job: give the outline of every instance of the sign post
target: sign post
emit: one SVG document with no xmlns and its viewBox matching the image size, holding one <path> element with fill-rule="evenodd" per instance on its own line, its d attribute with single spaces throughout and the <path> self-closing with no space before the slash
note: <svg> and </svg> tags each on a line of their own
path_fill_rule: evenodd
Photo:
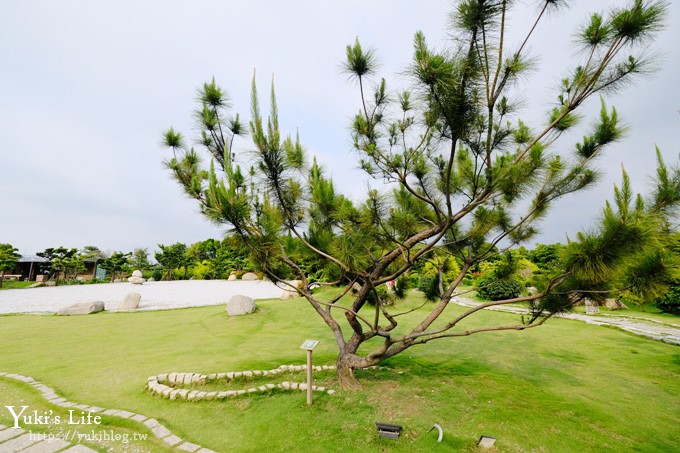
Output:
<svg viewBox="0 0 680 453">
<path fill-rule="evenodd" d="M 312 389 L 312 352 L 315 347 L 319 344 L 319 340 L 306 340 L 299 348 L 307 351 L 307 404 L 311 406 L 313 402 Z"/>
</svg>

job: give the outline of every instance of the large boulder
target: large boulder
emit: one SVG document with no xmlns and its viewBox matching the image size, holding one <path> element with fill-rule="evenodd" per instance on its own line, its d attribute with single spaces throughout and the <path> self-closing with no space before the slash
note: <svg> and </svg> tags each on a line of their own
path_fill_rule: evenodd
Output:
<svg viewBox="0 0 680 453">
<path fill-rule="evenodd" d="M 299 293 L 293 288 L 301 288 L 302 284 L 302 280 L 289 280 L 291 281 L 286 281 L 278 284 L 283 290 L 281 297 L 282 300 L 286 300 L 293 299 L 299 297 Z"/>
<path fill-rule="evenodd" d="M 141 294 L 137 293 L 128 293 L 118 307 L 118 311 L 129 310 L 134 310 L 138 308 L 141 300 Z"/>
<path fill-rule="evenodd" d="M 246 281 L 252 281 L 259 280 L 259 278 L 256 273 L 250 272 L 246 272 L 248 273 L 243 274 L 241 278 L 241 280 Z"/>
<path fill-rule="evenodd" d="M 229 281 L 233 281 L 237 280 L 237 275 L 235 273 L 231 273 L 228 278 L 227 280 Z"/>
<path fill-rule="evenodd" d="M 241 295 L 235 295 L 227 302 L 227 306 L 226 310 L 230 316 L 236 316 L 248 314 L 255 312 L 256 307 L 255 303 L 253 299 L 247 296 Z"/>
<path fill-rule="evenodd" d="M 103 311 L 105 307 L 104 302 L 93 302 L 89 303 L 78 303 L 62 309 L 57 312 L 57 315 L 84 315 L 91 314 Z"/>
</svg>

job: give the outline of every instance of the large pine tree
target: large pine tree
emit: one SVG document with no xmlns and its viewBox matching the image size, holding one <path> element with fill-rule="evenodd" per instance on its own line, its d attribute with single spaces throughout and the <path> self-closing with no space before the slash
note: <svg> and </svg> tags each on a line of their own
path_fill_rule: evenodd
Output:
<svg viewBox="0 0 680 453">
<path fill-rule="evenodd" d="M 363 170 L 391 191 L 387 194 L 371 189 L 361 204 L 341 195 L 315 160 L 309 161 L 299 140 L 281 132 L 273 86 L 268 120 L 262 116 L 254 79 L 249 132 L 257 153 L 253 167 L 245 173 L 235 161 L 234 137 L 246 131 L 238 116 L 230 117 L 228 95 L 213 81 L 199 89 L 200 107 L 195 113 L 201 126 L 200 145 L 209 154 L 210 166 L 204 167 L 198 152 L 185 145 L 183 136 L 172 128 L 164 132 L 164 141 L 174 154 L 166 163 L 187 194 L 198 201 L 203 214 L 219 224 L 226 225 L 251 249 L 254 261 L 273 280 L 295 277 L 303 282 L 298 290 L 333 332 L 338 346 L 338 375 L 343 389 L 358 386 L 353 370 L 374 365 L 413 346 L 439 339 L 489 331 L 529 329 L 543 324 L 551 315 L 568 309 L 577 300 L 602 289 L 608 272 L 623 265 L 633 253 L 643 253 L 650 239 L 634 221 L 613 227 L 607 220 L 602 230 L 580 236 L 555 272 L 547 276 L 536 294 L 481 305 L 453 317 L 446 310 L 466 274 L 474 265 L 503 249 L 531 240 L 537 232 L 535 225 L 561 198 L 589 187 L 598 179 L 591 162 L 623 134 L 616 110 L 603 105 L 592 129 L 567 153 L 563 133 L 579 124 L 579 110 L 589 99 L 619 90 L 648 68 L 643 51 L 660 28 L 667 5 L 657 1 L 633 1 L 629 6 L 594 15 L 578 34 L 582 53 L 555 93 L 557 102 L 542 125 L 530 125 L 520 120 L 517 88 L 535 66 L 527 51 L 535 30 L 547 14 L 567 6 L 565 1 L 542 0 L 535 21 L 520 42 L 508 42 L 509 0 L 461 0 L 454 11 L 452 48 L 439 51 L 428 46 L 423 32 L 416 33 L 410 71 L 412 90 L 391 94 L 384 79 L 376 80 L 376 53 L 357 42 L 347 46 L 344 70 L 357 82 L 362 102 L 352 124 L 352 138 Z M 460 263 L 458 275 L 443 284 L 435 303 L 421 307 L 422 318 L 413 325 L 403 325 L 398 310 L 384 302 L 379 286 L 401 277 L 421 260 L 450 255 Z M 465 319 L 487 306 L 527 301 L 533 313 L 520 324 L 463 328 Z M 336 296 L 322 300 L 314 295 L 299 259 L 301 247 L 321 260 L 328 278 L 338 285 Z M 641 290 L 664 275 L 667 264 L 660 254 L 646 254 L 639 270 L 628 269 Z M 605 218 L 621 219 L 631 200 L 620 192 L 617 212 L 606 213 Z M 676 193 L 659 203 L 676 203 Z M 644 206 L 632 213 L 643 218 Z M 377 337 L 370 348 L 360 346 Z"/>
</svg>

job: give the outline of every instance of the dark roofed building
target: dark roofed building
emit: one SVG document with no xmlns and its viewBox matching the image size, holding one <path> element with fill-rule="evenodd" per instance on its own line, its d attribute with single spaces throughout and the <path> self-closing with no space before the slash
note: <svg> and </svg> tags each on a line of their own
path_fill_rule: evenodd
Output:
<svg viewBox="0 0 680 453">
<path fill-rule="evenodd" d="M 46 263 L 46 259 L 36 255 L 23 255 L 18 261 L 13 273 L 20 276 L 21 280 L 35 281 L 37 275 L 39 275 L 41 270 L 40 265 Z"/>
</svg>

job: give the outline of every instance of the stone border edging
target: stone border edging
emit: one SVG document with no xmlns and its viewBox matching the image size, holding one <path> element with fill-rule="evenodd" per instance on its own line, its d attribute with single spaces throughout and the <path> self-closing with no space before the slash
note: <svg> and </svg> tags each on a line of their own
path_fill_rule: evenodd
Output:
<svg viewBox="0 0 680 453">
<path fill-rule="evenodd" d="M 140 414 L 123 410 L 113 409 L 107 409 L 95 406 L 90 406 L 83 404 L 77 404 L 59 396 L 54 390 L 31 377 L 15 374 L 0 372 L 0 377 L 12 379 L 26 383 L 37 389 L 47 401 L 60 407 L 69 409 L 74 408 L 104 415 L 130 419 L 143 424 L 159 439 L 169 446 L 177 448 L 184 451 L 200 453 L 218 453 L 214 451 L 193 443 L 186 441 L 175 435 L 157 420 Z"/>
<path fill-rule="evenodd" d="M 213 391 L 209 392 L 177 388 L 176 385 L 204 384 L 221 379 L 227 379 L 231 380 L 242 377 L 273 376 L 283 372 L 307 371 L 307 365 L 282 365 L 277 368 L 269 370 L 254 370 L 206 374 L 194 373 L 181 373 L 175 372 L 162 374 L 148 378 L 146 387 L 151 393 L 170 400 L 200 401 L 205 400 L 220 400 L 245 394 L 264 393 L 276 388 L 287 390 L 294 390 L 307 391 L 307 383 L 301 383 L 284 381 L 278 384 L 265 384 L 247 389 L 223 391 Z M 330 395 L 334 394 L 335 390 L 313 385 L 311 390 L 319 392 L 324 392 Z M 326 371 L 337 369 L 334 365 L 312 366 L 314 371 Z"/>
</svg>

